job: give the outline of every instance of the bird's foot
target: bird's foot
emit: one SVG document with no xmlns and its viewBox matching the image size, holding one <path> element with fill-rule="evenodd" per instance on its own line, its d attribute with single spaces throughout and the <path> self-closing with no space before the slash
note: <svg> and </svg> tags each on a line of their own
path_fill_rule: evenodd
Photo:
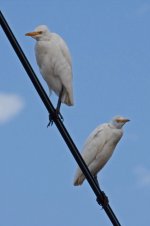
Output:
<svg viewBox="0 0 150 226">
<path fill-rule="evenodd" d="M 57 114 L 60 118 L 63 122 L 64 120 L 64 119 L 61 113 L 59 111 Z"/>
<path fill-rule="evenodd" d="M 49 114 L 49 123 L 47 125 L 47 129 L 48 127 L 53 125 L 53 118 L 52 114 Z"/>
<path fill-rule="evenodd" d="M 102 206 L 103 207 L 104 207 L 108 206 L 109 202 L 108 198 L 105 194 L 103 190 L 102 192 L 101 190 L 102 198 L 101 200 L 98 196 L 97 199 L 96 199 L 98 203 L 98 204 Z"/>
<path fill-rule="evenodd" d="M 60 117 L 60 118 L 63 122 L 64 119 L 60 112 L 55 111 L 54 114 L 49 114 L 49 122 L 47 126 L 47 128 L 50 126 L 52 126 L 55 119 Z"/>
</svg>

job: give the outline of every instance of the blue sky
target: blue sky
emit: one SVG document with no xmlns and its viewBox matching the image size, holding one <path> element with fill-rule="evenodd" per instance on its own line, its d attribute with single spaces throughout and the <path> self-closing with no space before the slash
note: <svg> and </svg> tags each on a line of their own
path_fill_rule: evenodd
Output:
<svg viewBox="0 0 150 226">
<path fill-rule="evenodd" d="M 134 226 L 149 225 L 150 221 L 149 211 L 150 205 L 150 164 L 149 140 L 150 110 L 149 104 L 150 86 L 150 31 L 149 27 L 150 15 L 150 1 L 128 1 L 104 1 L 68 0 L 60 1 L 56 0 L 46 1 L 8 1 L 1 0 L 1 9 L 21 46 L 47 93 L 48 89 L 40 74 L 35 60 L 34 51 L 35 41 L 23 35 L 27 32 L 32 31 L 37 25 L 46 24 L 50 30 L 59 34 L 64 38 L 70 48 L 73 64 L 73 76 L 75 107 L 62 106 L 61 110 L 65 120 L 64 122 L 78 148 L 81 149 L 88 134 L 98 125 L 109 120 L 116 115 L 122 115 L 132 120 L 124 128 L 125 134 L 116 149 L 114 155 L 98 176 L 102 188 L 109 197 L 110 204 L 122 225 Z M 100 209 L 95 200 L 95 196 L 86 181 L 80 188 L 72 185 L 76 164 L 73 158 L 55 126 L 47 129 L 48 115 L 46 110 L 1 28 L 0 32 L 1 64 L 0 87 L 0 135 L 1 139 L 0 146 L 0 226 L 46 226 L 51 225 L 60 226 L 64 225 L 79 226 L 88 226 L 111 225 L 104 211 Z M 53 94 L 50 99 L 56 106 L 57 97 Z"/>
</svg>

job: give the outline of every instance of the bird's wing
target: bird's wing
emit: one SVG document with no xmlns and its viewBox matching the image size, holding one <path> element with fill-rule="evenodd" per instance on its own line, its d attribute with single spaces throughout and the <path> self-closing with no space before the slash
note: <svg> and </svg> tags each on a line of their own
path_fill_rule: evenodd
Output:
<svg viewBox="0 0 150 226">
<path fill-rule="evenodd" d="M 72 66 L 72 62 L 70 52 L 68 47 L 64 40 L 57 34 L 55 33 L 53 33 L 55 36 L 57 40 L 57 42 L 61 51 L 62 54 L 70 66 L 71 68 Z"/>
<path fill-rule="evenodd" d="M 92 162 L 96 159 L 97 155 L 97 154 L 101 152 L 106 142 L 107 142 L 106 137 L 106 132 L 107 124 L 103 124 L 99 126 L 98 126 L 90 135 L 87 139 L 83 148 L 83 150 L 81 154 L 84 160 L 88 167 L 89 167 Z M 80 168 L 78 166 L 75 176 L 74 181 L 74 185 L 81 185 L 83 182 L 85 178 L 85 177 L 82 172 Z"/>
<path fill-rule="evenodd" d="M 70 53 L 68 48 L 64 40 L 58 35 L 54 33 L 53 34 L 53 39 L 55 42 L 56 47 L 57 45 L 58 54 L 56 58 L 56 62 L 54 68 L 54 72 L 57 77 L 58 75 L 58 77 L 64 88 L 62 97 L 61 101 L 65 103 L 70 106 L 74 104 L 73 97 L 72 77 L 72 66 Z"/>
<path fill-rule="evenodd" d="M 82 155 L 83 158 L 87 165 L 89 166 L 94 159 L 96 159 L 97 154 L 101 152 L 102 151 L 104 146 L 107 141 L 107 140 L 106 132 L 107 124 L 102 124 L 93 131 L 88 138 L 83 148 Z"/>
</svg>

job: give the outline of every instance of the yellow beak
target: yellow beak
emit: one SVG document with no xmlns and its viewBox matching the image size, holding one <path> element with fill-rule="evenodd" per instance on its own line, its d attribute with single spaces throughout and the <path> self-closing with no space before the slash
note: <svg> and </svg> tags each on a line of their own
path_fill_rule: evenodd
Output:
<svg viewBox="0 0 150 226">
<path fill-rule="evenodd" d="M 130 121 L 130 120 L 125 118 L 122 118 L 115 120 L 119 123 L 125 123 Z"/>
<path fill-rule="evenodd" d="M 25 34 L 25 36 L 29 36 L 33 37 L 37 35 L 41 34 L 41 31 L 36 31 L 38 32 L 30 32 Z"/>
</svg>

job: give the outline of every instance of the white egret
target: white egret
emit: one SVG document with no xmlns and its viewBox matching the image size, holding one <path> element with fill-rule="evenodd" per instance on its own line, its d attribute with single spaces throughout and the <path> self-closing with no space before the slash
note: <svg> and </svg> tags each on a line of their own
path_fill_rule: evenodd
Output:
<svg viewBox="0 0 150 226">
<path fill-rule="evenodd" d="M 30 32 L 25 34 L 26 36 L 30 36 L 36 40 L 35 51 L 36 60 L 39 67 L 41 73 L 49 88 L 50 92 L 53 91 L 59 96 L 58 101 L 56 109 L 56 116 L 61 113 L 60 112 L 60 107 L 61 103 L 65 103 L 66 105 L 71 106 L 74 104 L 73 98 L 72 77 L 72 66 L 70 53 L 68 48 L 65 42 L 58 34 L 50 32 L 47 27 L 48 26 L 43 25 L 39 25 L 33 32 Z M 54 120 L 51 117 L 55 117 L 54 116 L 50 116 L 50 117 L 50 121 Z"/>
<path fill-rule="evenodd" d="M 117 144 L 121 138 L 123 134 L 123 130 L 122 128 L 124 124 L 131 120 L 122 117 L 120 116 L 116 116 L 118 117 L 114 117 L 112 121 L 108 123 L 103 124 L 99 126 L 91 133 L 87 139 L 83 148 L 82 155 L 82 156 L 90 171 L 94 177 L 99 187 L 99 185 L 97 179 L 97 173 L 100 171 L 110 158 Z M 74 180 L 74 186 L 81 185 L 85 179 L 85 177 L 83 173 L 79 167 L 78 166 Z"/>
</svg>

